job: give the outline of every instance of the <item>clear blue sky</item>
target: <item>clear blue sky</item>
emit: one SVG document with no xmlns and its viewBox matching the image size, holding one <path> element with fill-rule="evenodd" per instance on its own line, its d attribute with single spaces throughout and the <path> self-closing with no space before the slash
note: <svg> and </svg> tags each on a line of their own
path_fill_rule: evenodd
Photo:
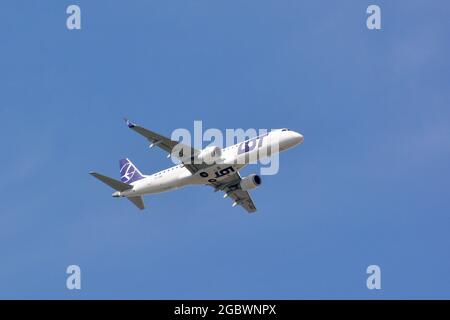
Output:
<svg viewBox="0 0 450 320">
<path fill-rule="evenodd" d="M 450 89 L 449 1 L 302 1 L 292 0 L 224 1 L 220 0 L 128 1 L 7 1 L 0 3 L 0 99 L 2 166 L 0 214 L 0 298 L 374 298 L 450 298 Z M 142 214 L 124 199 L 111 199 L 111 190 L 87 174 L 93 169 L 118 178 L 118 159 L 128 156 L 147 174 L 171 165 L 161 150 L 147 150 L 145 140 L 128 130 L 121 118 L 125 116 L 167 136 L 176 128 L 192 128 L 194 120 L 202 120 L 206 128 L 273 128 L 288 127 L 305 134 L 304 145 L 282 154 L 279 175 L 264 177 L 264 186 L 251 192 L 260 212 L 250 216 L 207 187 L 199 186 L 145 198 L 148 209 Z M 66 267 L 74 263 L 82 268 L 82 291 L 75 292 L 65 289 Z M 377 263 L 382 269 L 382 291 L 371 291 L 366 288 L 366 266 Z M 82 11 L 82 31 L 66 30 L 66 6 L 79 3 Z M 366 7 L 377 3 L 382 9 L 382 31 L 369 31 L 366 27 Z M 256 167 L 248 167 L 243 174 L 258 172 Z"/>
</svg>

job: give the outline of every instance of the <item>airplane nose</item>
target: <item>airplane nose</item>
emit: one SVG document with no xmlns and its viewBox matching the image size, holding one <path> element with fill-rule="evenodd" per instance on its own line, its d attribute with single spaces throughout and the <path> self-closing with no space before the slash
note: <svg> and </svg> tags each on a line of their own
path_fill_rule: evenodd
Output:
<svg viewBox="0 0 450 320">
<path fill-rule="evenodd" d="M 295 145 L 303 142 L 304 138 L 305 137 L 301 134 L 296 132 L 291 132 L 291 139 L 293 143 L 294 145 L 295 143 Z"/>
</svg>

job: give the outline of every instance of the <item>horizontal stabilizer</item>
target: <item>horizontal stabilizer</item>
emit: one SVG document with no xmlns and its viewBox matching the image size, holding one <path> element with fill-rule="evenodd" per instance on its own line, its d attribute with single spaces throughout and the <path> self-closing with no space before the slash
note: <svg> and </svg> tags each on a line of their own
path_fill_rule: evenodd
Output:
<svg viewBox="0 0 450 320">
<path fill-rule="evenodd" d="M 141 209 L 141 210 L 145 208 L 143 200 L 141 196 L 137 196 L 133 197 L 130 197 L 126 198 L 128 199 L 140 209 Z"/>
<path fill-rule="evenodd" d="M 116 190 L 121 192 L 129 189 L 133 188 L 133 186 L 114 179 L 108 177 L 95 172 L 90 172 L 90 174 L 104 183 L 108 185 L 112 188 Z"/>
</svg>

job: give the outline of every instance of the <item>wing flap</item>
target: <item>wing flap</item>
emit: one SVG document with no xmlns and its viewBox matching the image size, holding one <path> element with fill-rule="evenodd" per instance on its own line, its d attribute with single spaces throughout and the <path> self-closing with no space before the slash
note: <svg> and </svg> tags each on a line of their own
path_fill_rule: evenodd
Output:
<svg viewBox="0 0 450 320">
<path fill-rule="evenodd" d="M 245 191 L 238 189 L 239 190 L 231 191 L 228 196 L 235 200 L 235 204 L 236 203 L 241 206 L 249 213 L 253 213 L 257 211 L 256 207 L 254 204 L 248 191 Z"/>
</svg>

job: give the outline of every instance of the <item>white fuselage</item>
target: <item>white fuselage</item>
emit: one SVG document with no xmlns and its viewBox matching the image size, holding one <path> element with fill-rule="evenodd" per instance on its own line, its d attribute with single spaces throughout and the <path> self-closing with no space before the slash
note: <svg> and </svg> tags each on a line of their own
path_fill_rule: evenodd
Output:
<svg viewBox="0 0 450 320">
<path fill-rule="evenodd" d="M 303 136 L 297 132 L 284 129 L 271 131 L 267 134 L 256 137 L 223 149 L 220 161 L 217 161 L 212 165 L 193 174 L 182 164 L 177 165 L 151 175 L 132 183 L 133 187 L 132 189 L 121 192 L 119 196 L 130 197 L 165 192 L 189 185 L 198 184 L 210 184 L 213 180 L 219 182 L 249 164 L 293 147 L 303 141 Z"/>
</svg>

